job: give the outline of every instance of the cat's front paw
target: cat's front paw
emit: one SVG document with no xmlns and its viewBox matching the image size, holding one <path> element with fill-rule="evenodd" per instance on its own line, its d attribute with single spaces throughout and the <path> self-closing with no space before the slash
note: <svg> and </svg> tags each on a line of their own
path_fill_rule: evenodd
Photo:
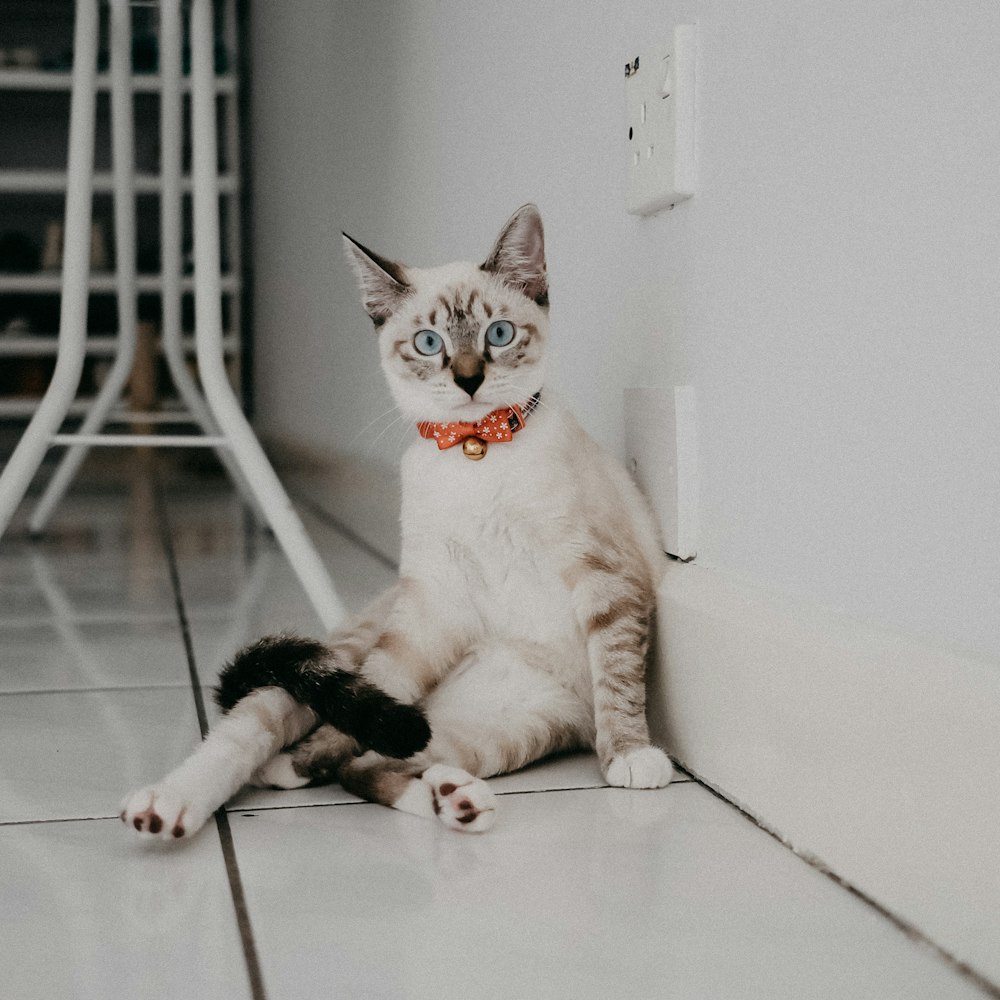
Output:
<svg viewBox="0 0 1000 1000">
<path fill-rule="evenodd" d="M 427 769 L 421 777 L 422 781 L 431 786 L 435 814 L 450 829 L 466 832 L 484 832 L 493 826 L 495 819 L 495 796 L 484 780 L 476 778 L 459 768 L 438 764 Z"/>
<path fill-rule="evenodd" d="M 126 796 L 121 805 L 120 819 L 128 826 L 143 835 L 168 840 L 190 837 L 200 829 L 211 814 L 197 803 L 177 792 L 164 782 L 159 785 L 142 787 Z"/>
<path fill-rule="evenodd" d="M 651 745 L 637 748 L 612 758 L 606 769 L 605 776 L 609 784 L 616 787 L 633 788 L 660 788 L 669 784 L 673 775 L 673 766 L 668 756 L 658 748 Z"/>
</svg>

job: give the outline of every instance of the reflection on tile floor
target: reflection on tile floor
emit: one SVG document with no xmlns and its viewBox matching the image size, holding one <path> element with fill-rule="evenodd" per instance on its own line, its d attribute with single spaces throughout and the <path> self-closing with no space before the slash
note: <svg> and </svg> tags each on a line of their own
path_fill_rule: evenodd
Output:
<svg viewBox="0 0 1000 1000">
<path fill-rule="evenodd" d="M 221 665 L 241 643 L 281 627 L 320 636 L 320 626 L 283 558 L 264 534 L 247 530 L 241 507 L 217 480 L 169 485 L 158 507 L 147 479 L 124 491 L 76 492 L 57 514 L 48 539 L 29 543 L 17 526 L 0 544 L 0 994 L 6 1000 L 32 998 L 330 998 L 607 998 L 957 998 L 983 996 L 977 988 L 861 902 L 819 874 L 703 788 L 685 779 L 659 792 L 607 789 L 592 754 L 569 755 L 492 781 L 501 797 L 497 827 L 484 836 L 461 836 L 426 821 L 361 802 L 335 786 L 286 792 L 247 790 L 231 802 L 221 829 L 211 823 L 191 844 L 141 845 L 114 818 L 124 790 L 160 776 L 195 746 L 199 731 L 191 677 L 207 691 Z M 392 580 L 392 571 L 309 510 L 303 516 L 348 608 L 357 609 Z M 175 594 L 162 537 L 167 531 L 181 591 Z M 189 663 L 179 609 L 186 615 L 194 661 Z"/>
</svg>

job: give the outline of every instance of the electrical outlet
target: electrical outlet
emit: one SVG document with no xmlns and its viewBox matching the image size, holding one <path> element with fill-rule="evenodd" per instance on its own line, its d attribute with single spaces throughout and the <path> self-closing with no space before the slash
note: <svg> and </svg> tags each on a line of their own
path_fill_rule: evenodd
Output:
<svg viewBox="0 0 1000 1000">
<path fill-rule="evenodd" d="M 626 454 L 630 471 L 651 504 L 658 519 L 665 551 L 684 561 L 695 558 L 698 542 L 699 484 L 695 392 L 691 386 L 680 386 L 670 390 L 637 388 L 625 390 Z"/>
<path fill-rule="evenodd" d="M 695 90 L 696 30 L 693 24 L 675 27 L 672 40 L 658 48 L 639 55 L 626 65 L 626 141 L 627 211 L 633 214 L 649 215 L 692 196 L 695 189 Z"/>
</svg>

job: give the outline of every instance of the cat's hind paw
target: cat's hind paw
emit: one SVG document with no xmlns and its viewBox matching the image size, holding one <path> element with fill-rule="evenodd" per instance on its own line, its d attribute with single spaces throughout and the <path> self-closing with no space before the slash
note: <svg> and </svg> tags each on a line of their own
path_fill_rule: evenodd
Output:
<svg viewBox="0 0 1000 1000">
<path fill-rule="evenodd" d="M 120 819 L 130 828 L 145 836 L 150 836 L 169 841 L 189 837 L 199 830 L 211 814 L 173 790 L 168 784 L 142 787 L 129 794 L 121 804 Z"/>
<path fill-rule="evenodd" d="M 637 748 L 612 758 L 605 772 L 605 776 L 609 784 L 615 787 L 650 789 L 663 787 L 669 784 L 673 775 L 673 766 L 668 756 L 658 748 L 651 745 Z"/>
<path fill-rule="evenodd" d="M 420 779 L 431 787 L 436 815 L 450 829 L 466 832 L 483 832 L 494 826 L 496 802 L 494 794 L 483 780 L 476 778 L 459 768 L 438 764 L 430 767 L 422 775 Z"/>
<path fill-rule="evenodd" d="M 310 783 L 310 777 L 301 775 L 295 770 L 292 753 L 280 752 L 259 768 L 251 778 L 250 783 L 256 787 L 288 790 L 302 787 Z"/>
</svg>

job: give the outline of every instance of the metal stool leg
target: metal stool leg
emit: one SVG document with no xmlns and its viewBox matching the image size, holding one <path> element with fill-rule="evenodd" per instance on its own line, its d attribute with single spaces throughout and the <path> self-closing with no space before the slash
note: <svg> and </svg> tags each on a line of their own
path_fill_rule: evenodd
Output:
<svg viewBox="0 0 1000 1000">
<path fill-rule="evenodd" d="M 186 365 L 181 338 L 181 223 L 182 219 L 181 180 L 183 131 L 181 83 L 181 49 L 182 27 L 181 0 L 162 0 L 160 7 L 160 58 L 162 85 L 160 102 L 161 208 L 162 334 L 162 348 L 174 385 L 194 420 L 205 434 L 219 434 L 214 419 Z M 258 504 L 229 448 L 219 447 L 214 451 L 244 498 L 260 517 Z"/>
<path fill-rule="evenodd" d="M 86 345 L 86 323 L 89 289 L 90 255 L 98 20 L 98 0 L 77 0 L 74 39 L 63 270 L 63 282 L 56 368 L 47 391 L 0 477 L 0 536 L 4 532 L 44 457 L 52 437 L 63 421 L 77 390 L 82 372 Z"/>
<path fill-rule="evenodd" d="M 196 348 L 200 374 L 208 403 L 268 521 L 325 627 L 333 628 L 343 620 L 343 608 L 325 568 L 312 545 L 299 518 L 239 406 L 226 375 L 223 353 L 219 263 L 220 252 L 213 52 L 212 0 L 194 0 L 191 13 L 192 93 Z"/>
<path fill-rule="evenodd" d="M 77 431 L 81 436 L 95 434 L 101 430 L 111 409 L 119 400 L 132 371 L 137 341 L 136 258 L 136 213 L 134 173 L 134 116 L 131 77 L 131 16 L 127 0 L 110 0 L 110 67 L 114 204 L 118 322 L 117 354 L 112 367 Z M 72 482 L 90 448 L 85 444 L 73 444 L 67 450 L 30 518 L 29 527 L 32 533 L 41 533 L 55 508 Z"/>
</svg>

